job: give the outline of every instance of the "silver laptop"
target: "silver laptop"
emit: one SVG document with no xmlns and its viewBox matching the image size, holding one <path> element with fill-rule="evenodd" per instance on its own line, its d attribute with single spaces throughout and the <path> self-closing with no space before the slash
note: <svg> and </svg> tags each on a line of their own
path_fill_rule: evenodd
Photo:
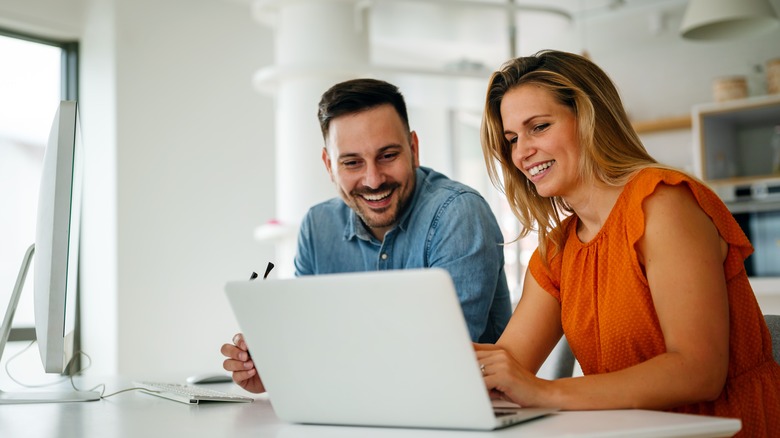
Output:
<svg viewBox="0 0 780 438">
<path fill-rule="evenodd" d="M 362 273 L 334 274 L 286 279 L 231 282 L 226 285 L 226 293 L 277 416 L 284 421 L 297 423 L 490 430 L 549 414 L 557 409 L 505 408 L 495 409 L 486 390 L 452 281 L 448 273 L 440 268 Z"/>
</svg>

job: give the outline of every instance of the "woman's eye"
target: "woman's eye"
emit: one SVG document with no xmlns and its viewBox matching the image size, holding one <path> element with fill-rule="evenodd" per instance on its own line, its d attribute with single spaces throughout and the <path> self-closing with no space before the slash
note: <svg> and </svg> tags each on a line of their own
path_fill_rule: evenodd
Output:
<svg viewBox="0 0 780 438">
<path fill-rule="evenodd" d="M 545 130 L 551 125 L 548 123 L 542 123 L 544 124 L 539 124 L 534 126 L 532 129 L 533 132 L 540 132 Z"/>
</svg>

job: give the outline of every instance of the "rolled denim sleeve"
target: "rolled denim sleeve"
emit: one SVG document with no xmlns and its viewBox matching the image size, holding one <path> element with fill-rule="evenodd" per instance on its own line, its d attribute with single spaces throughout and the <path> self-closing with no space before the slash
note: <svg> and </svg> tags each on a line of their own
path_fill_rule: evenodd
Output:
<svg viewBox="0 0 780 438">
<path fill-rule="evenodd" d="M 495 342 L 506 325 L 511 313 L 509 294 L 504 269 L 503 236 L 493 213 L 484 198 L 473 192 L 462 192 L 441 206 L 435 217 L 426 242 L 426 250 L 429 260 L 429 266 L 442 268 L 448 271 L 453 279 L 472 340 L 476 342 Z"/>
<path fill-rule="evenodd" d="M 296 256 L 294 260 L 295 276 L 315 275 L 313 255 L 314 249 L 312 237 L 312 214 L 310 210 L 301 223 L 298 235 Z"/>
</svg>

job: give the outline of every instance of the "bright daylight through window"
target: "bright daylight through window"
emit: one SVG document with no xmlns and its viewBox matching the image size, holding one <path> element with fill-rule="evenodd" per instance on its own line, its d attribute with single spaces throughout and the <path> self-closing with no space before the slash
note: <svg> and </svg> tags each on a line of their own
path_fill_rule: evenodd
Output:
<svg viewBox="0 0 780 438">
<path fill-rule="evenodd" d="M 9 301 L 25 252 L 35 238 L 38 195 L 44 152 L 53 116 L 62 96 L 62 67 L 63 49 L 56 45 L 46 44 L 0 34 L 0 57 L 2 64 L 0 71 L 0 206 L 0 315 L 4 311 Z M 34 334 L 32 328 L 34 324 L 32 282 L 27 280 L 14 319 L 12 338 L 30 340 Z M 32 265 L 27 278 L 33 278 Z M 8 359 L 8 355 L 3 357 L 3 363 Z M 37 359 L 34 352 L 32 358 Z"/>
</svg>

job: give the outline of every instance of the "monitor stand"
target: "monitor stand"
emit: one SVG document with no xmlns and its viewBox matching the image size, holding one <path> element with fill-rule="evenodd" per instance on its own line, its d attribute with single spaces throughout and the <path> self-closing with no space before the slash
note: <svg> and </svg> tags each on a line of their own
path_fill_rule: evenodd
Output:
<svg viewBox="0 0 780 438">
<path fill-rule="evenodd" d="M 26 391 L 18 392 L 7 392 L 0 390 L 0 404 L 44 403 L 57 402 L 67 402 L 92 401 L 101 399 L 100 393 L 93 391 L 66 390 L 53 392 Z M 3 320 L 2 326 L 0 326 L 0 359 L 1 359 L 7 343 L 15 313 L 34 251 L 34 244 L 30 246 L 25 254 L 10 301 Z"/>
</svg>

